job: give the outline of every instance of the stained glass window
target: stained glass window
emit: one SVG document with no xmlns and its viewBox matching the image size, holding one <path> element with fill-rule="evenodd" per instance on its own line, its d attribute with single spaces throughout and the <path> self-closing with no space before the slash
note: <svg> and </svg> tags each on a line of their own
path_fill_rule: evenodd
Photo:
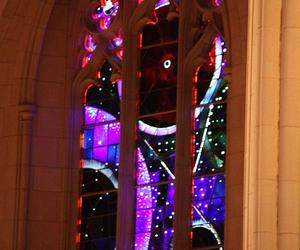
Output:
<svg viewBox="0 0 300 250">
<path fill-rule="evenodd" d="M 178 42 L 179 18 L 178 6 L 173 4 L 177 1 L 157 0 L 154 9 L 155 21 L 147 23 L 140 35 L 139 87 L 136 150 L 135 214 L 134 249 L 140 250 L 155 249 L 173 249 L 173 235 L 175 176 L 176 118 Z M 80 209 L 79 230 L 77 237 L 78 250 L 114 250 L 116 246 L 116 229 L 119 161 L 120 151 L 120 124 L 121 80 L 114 80 L 112 66 L 107 59 L 96 74 L 97 80 L 86 89 L 82 114 L 81 153 L 81 196 L 77 204 Z M 221 37 L 216 35 L 207 54 L 208 62 L 199 66 L 194 79 L 194 124 L 192 152 L 193 158 L 193 170 L 192 233 L 192 248 L 203 249 L 223 249 L 224 233 L 224 226 L 226 135 L 226 103 L 228 86 L 222 75 L 223 73 L 225 47 Z M 84 53 L 82 61 L 82 69 L 86 68 L 102 41 L 97 34 L 109 29 L 120 5 L 117 0 L 92 0 L 88 9 L 89 17 L 89 30 L 84 37 Z M 123 57 L 122 30 L 109 41 L 108 51 L 120 62 Z M 220 0 L 204 0 L 206 6 L 217 8 L 220 4 Z M 208 21 L 203 21 L 199 36 L 203 35 L 204 30 L 208 27 Z"/>
<path fill-rule="evenodd" d="M 117 201 L 118 179 L 120 140 L 120 95 L 118 86 L 118 82 L 113 82 L 110 80 L 112 68 L 110 64 L 106 60 L 101 69 L 101 75 L 97 84 L 93 84 L 86 90 L 83 111 L 82 148 L 82 158 L 81 213 L 80 246 L 80 250 L 101 249 L 115 249 L 116 221 Z"/>
<path fill-rule="evenodd" d="M 81 155 L 81 194 L 78 204 L 80 212 L 78 223 L 78 233 L 77 237 L 78 249 L 83 250 L 99 250 L 101 249 L 114 250 L 116 246 L 116 228 L 117 208 L 118 180 L 120 145 L 120 111 L 121 89 L 121 81 L 112 80 L 112 66 L 106 59 L 100 69 L 95 74 L 96 81 L 85 90 L 82 114 Z M 109 28 L 114 17 L 117 13 L 118 9 L 118 1 L 112 0 L 102 0 L 100 1 L 91 1 L 89 8 L 90 14 L 88 18 L 95 31 L 101 32 Z M 86 33 L 84 41 L 84 53 L 82 61 L 82 68 L 85 68 L 91 59 L 98 45 L 95 38 L 95 33 Z"/>
<path fill-rule="evenodd" d="M 155 9 L 155 14 L 157 19 L 155 23 L 149 23 L 144 29 L 141 35 L 141 41 L 140 56 L 141 64 L 140 91 L 138 130 L 137 154 L 136 206 L 135 249 L 173 249 L 172 244 L 173 228 L 174 206 L 174 175 L 176 119 L 177 54 L 178 46 L 178 18 L 169 18 L 170 5 L 168 1 L 157 1 Z"/>
<path fill-rule="evenodd" d="M 209 55 L 209 62 L 200 66 L 196 74 L 194 86 L 195 92 L 195 106 L 194 113 L 195 117 L 194 124 L 194 166 L 193 171 L 194 175 L 193 196 L 193 248 L 217 247 L 215 249 L 222 249 L 224 234 L 224 222 L 225 190 L 225 178 L 224 174 L 226 149 L 226 107 L 227 91 L 228 87 L 225 80 L 222 77 L 222 68 L 224 65 L 223 53 L 227 50 L 224 47 L 224 43 L 218 35 L 214 40 Z"/>
</svg>

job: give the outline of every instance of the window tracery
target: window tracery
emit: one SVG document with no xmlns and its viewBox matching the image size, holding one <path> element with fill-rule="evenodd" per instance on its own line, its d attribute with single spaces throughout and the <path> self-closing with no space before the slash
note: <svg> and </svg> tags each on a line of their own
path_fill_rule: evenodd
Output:
<svg viewBox="0 0 300 250">
<path fill-rule="evenodd" d="M 136 199 L 134 249 L 173 249 L 173 239 L 174 199 L 176 127 L 176 110 L 179 14 L 177 1 L 158 0 L 153 5 L 154 17 L 144 28 L 140 37 L 140 68 L 139 113 L 137 121 L 136 164 Z M 80 249 L 115 249 L 116 212 L 120 141 L 120 109 L 122 82 L 120 78 L 121 63 L 123 56 L 123 40 L 119 25 L 114 26 L 113 19 L 117 17 L 120 2 L 112 0 L 93 1 L 89 17 L 93 25 L 85 36 L 84 43 L 85 53 L 82 60 L 82 67 L 84 70 L 99 50 L 104 60 L 101 69 L 88 75 L 93 81 L 86 91 L 83 111 L 82 158 L 81 163 L 83 170 L 82 188 L 79 206 L 81 210 L 80 233 L 77 239 Z M 223 56 L 225 49 L 221 36 L 215 34 L 208 56 L 209 60 L 198 67 L 194 80 L 194 120 L 193 153 L 194 157 L 193 174 L 193 192 L 192 215 L 193 247 L 203 247 L 218 246 L 222 249 L 224 230 L 224 206 L 225 180 L 224 175 L 226 148 L 226 92 L 228 87 L 222 77 L 222 68 L 225 62 Z M 210 0 L 203 5 L 216 8 L 221 5 L 221 0 Z M 199 37 L 201 37 L 210 24 L 204 20 L 201 24 Z"/>
</svg>

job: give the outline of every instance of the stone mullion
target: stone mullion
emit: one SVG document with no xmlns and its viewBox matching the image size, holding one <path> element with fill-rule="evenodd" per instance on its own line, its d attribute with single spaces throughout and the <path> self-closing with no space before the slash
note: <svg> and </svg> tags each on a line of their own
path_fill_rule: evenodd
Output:
<svg viewBox="0 0 300 250">
<path fill-rule="evenodd" d="M 179 11 L 180 17 L 179 26 L 178 63 L 177 86 L 177 106 L 176 110 L 177 114 L 176 127 L 177 125 L 176 138 L 175 177 L 176 175 L 175 186 L 175 203 L 174 207 L 175 211 L 174 224 L 174 250 L 180 250 L 184 249 L 186 250 L 191 249 L 192 203 L 192 182 L 193 174 L 192 169 L 193 165 L 192 152 L 193 119 L 192 90 L 193 92 L 192 76 L 185 75 L 185 58 L 191 46 L 190 35 L 193 18 L 192 12 L 193 5 L 190 0 L 188 1 L 181 1 Z"/>
<path fill-rule="evenodd" d="M 117 223 L 117 250 L 126 250 L 133 249 L 135 218 L 134 220 L 135 210 L 135 168 L 136 138 L 137 110 L 138 71 L 138 42 L 137 35 L 132 33 L 129 26 L 129 20 L 137 4 L 136 0 L 129 1 L 123 0 L 121 7 L 121 12 L 123 24 L 123 40 L 124 40 L 122 68 L 122 91 L 121 114 L 121 126 L 120 159 L 119 182 L 118 200 Z"/>
</svg>

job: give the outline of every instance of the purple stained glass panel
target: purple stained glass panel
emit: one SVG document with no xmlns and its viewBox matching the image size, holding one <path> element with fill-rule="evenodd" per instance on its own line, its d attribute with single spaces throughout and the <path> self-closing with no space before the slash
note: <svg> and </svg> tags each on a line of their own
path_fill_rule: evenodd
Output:
<svg viewBox="0 0 300 250">
<path fill-rule="evenodd" d="M 194 232 L 193 239 L 194 247 L 203 247 L 211 245 L 218 245 L 222 244 L 224 236 L 225 198 L 225 179 L 223 175 L 217 175 L 215 176 L 203 177 L 199 177 L 194 180 L 193 208 L 193 226 Z"/>
<path fill-rule="evenodd" d="M 102 110 L 101 109 L 89 106 L 85 106 L 84 110 L 85 115 L 84 113 L 85 120 L 84 118 L 85 125 L 88 125 L 100 123 L 112 121 L 115 121 L 116 119 L 114 116 L 109 113 Z"/>
<path fill-rule="evenodd" d="M 135 249 L 172 249 L 173 222 L 174 212 L 174 184 L 172 181 L 171 183 L 158 185 L 148 185 L 137 188 L 136 220 L 136 224 Z"/>
<path fill-rule="evenodd" d="M 94 148 L 107 145 L 108 143 L 109 125 L 107 124 L 103 125 L 99 125 L 94 127 Z"/>
<path fill-rule="evenodd" d="M 82 157 L 81 161 L 82 171 L 81 197 L 82 201 L 80 208 L 81 213 L 80 224 L 80 237 L 77 237 L 80 246 L 80 250 L 100 250 L 104 249 L 111 250 L 115 250 L 116 220 L 118 179 L 120 140 L 120 124 L 119 120 L 120 112 L 120 90 L 117 85 L 110 81 L 112 69 L 111 65 L 106 61 L 100 71 L 100 75 L 102 76 L 96 84 L 89 86 L 85 94 L 85 102 L 83 107 L 82 148 Z"/>
<path fill-rule="evenodd" d="M 198 212 L 194 213 L 194 217 L 199 218 L 202 216 L 208 221 L 214 221 L 219 222 L 224 220 L 224 201 L 225 191 L 224 187 L 225 183 L 225 179 L 223 175 L 218 175 L 214 176 L 204 177 L 199 177 L 194 179 L 194 193 L 193 197 L 195 208 L 200 210 L 201 216 Z"/>
</svg>

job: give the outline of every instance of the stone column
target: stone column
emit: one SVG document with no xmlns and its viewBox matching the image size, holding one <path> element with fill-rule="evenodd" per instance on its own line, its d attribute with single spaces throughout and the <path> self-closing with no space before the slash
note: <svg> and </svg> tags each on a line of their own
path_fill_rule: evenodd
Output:
<svg viewBox="0 0 300 250">
<path fill-rule="evenodd" d="M 137 108 L 138 74 L 138 69 L 137 65 L 138 53 L 137 49 L 138 45 L 137 35 L 129 28 L 129 20 L 138 2 L 134 0 L 128 1 L 128 0 L 123 1 L 121 12 L 123 16 L 124 45 L 123 50 L 122 73 L 122 91 L 121 114 L 121 137 L 119 183 L 118 199 L 117 224 L 117 250 L 129 250 L 133 249 L 134 233 L 134 228 L 135 222 L 134 218 L 135 206 L 135 163 L 136 141 Z"/>
<path fill-rule="evenodd" d="M 175 213 L 174 222 L 174 250 L 191 249 L 192 245 L 192 240 L 191 236 L 192 228 L 192 219 L 191 215 L 192 207 L 192 195 L 193 161 L 191 148 L 192 146 L 193 124 L 193 109 L 192 104 L 193 79 L 196 69 L 191 68 L 186 58 L 188 53 L 193 45 L 190 40 L 192 40 L 190 34 L 189 34 L 193 24 L 200 13 L 195 11 L 196 7 L 195 1 L 181 1 L 180 11 L 179 28 L 178 53 L 177 93 L 176 114 L 177 119 L 176 120 L 176 146 L 175 169 L 175 174 L 176 178 L 175 183 L 175 200 L 174 209 Z"/>
<path fill-rule="evenodd" d="M 300 53 L 300 1 L 296 0 L 290 0 L 288 1 L 283 1 L 282 12 L 281 41 L 281 78 L 280 101 L 280 142 L 279 171 L 278 218 L 278 250 L 293 249 L 300 249 L 300 157 L 300 67 L 299 63 Z"/>
<path fill-rule="evenodd" d="M 17 165 L 16 187 L 15 208 L 14 236 L 13 241 L 13 250 L 23 250 L 27 249 L 28 220 L 29 204 L 30 181 L 31 169 L 30 165 L 31 153 L 32 126 L 34 114 L 35 106 L 29 105 L 20 105 L 19 122 L 18 132 L 19 134 L 18 138 Z"/>
<path fill-rule="evenodd" d="M 277 249 L 277 203 L 278 145 L 279 98 L 280 72 L 279 62 L 280 56 L 280 34 L 281 12 L 281 0 L 276 0 L 272 1 L 266 0 L 249 0 L 248 33 L 246 108 L 245 156 L 244 205 L 244 249 L 250 250 L 273 249 Z"/>
</svg>

